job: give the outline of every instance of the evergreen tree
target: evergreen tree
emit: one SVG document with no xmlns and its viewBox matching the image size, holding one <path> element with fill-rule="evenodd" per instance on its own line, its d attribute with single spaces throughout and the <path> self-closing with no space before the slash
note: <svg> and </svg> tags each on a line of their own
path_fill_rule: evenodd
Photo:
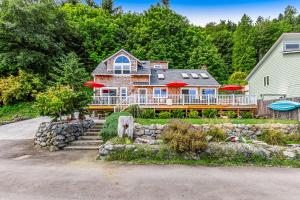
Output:
<svg viewBox="0 0 300 200">
<path fill-rule="evenodd" d="M 167 8 L 171 7 L 170 6 L 170 0 L 161 0 L 162 5 Z"/>
<path fill-rule="evenodd" d="M 115 8 L 114 5 L 114 0 L 102 0 L 102 8 L 111 14 L 118 14 L 122 12 L 122 8 L 120 6 Z"/>
<path fill-rule="evenodd" d="M 91 7 L 96 8 L 97 6 L 97 4 L 93 1 L 95 0 L 86 0 L 86 4 Z"/>
</svg>

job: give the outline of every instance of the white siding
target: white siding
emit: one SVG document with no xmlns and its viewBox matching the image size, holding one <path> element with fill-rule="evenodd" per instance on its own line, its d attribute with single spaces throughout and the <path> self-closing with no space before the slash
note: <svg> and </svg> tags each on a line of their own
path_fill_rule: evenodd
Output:
<svg viewBox="0 0 300 200">
<path fill-rule="evenodd" d="M 261 65 L 254 74 L 250 77 L 249 81 L 249 93 L 252 95 L 257 95 L 258 98 L 261 98 L 261 94 L 286 94 L 288 98 L 294 96 L 300 97 L 300 53 L 283 53 L 283 43 L 286 41 L 300 41 L 300 37 L 296 38 L 283 39 L 281 42 Z M 264 77 L 270 76 L 270 81 L 269 86 L 264 86 Z"/>
</svg>

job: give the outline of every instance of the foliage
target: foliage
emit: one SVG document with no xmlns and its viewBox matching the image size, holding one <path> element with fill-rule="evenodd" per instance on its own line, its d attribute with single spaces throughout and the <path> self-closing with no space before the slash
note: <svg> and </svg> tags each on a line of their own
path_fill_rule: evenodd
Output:
<svg viewBox="0 0 300 200">
<path fill-rule="evenodd" d="M 286 140 L 287 144 L 288 143 L 300 144 L 300 133 L 298 132 L 299 133 L 295 133 L 289 134 L 285 136 Z"/>
<path fill-rule="evenodd" d="M 133 142 L 130 138 L 126 137 L 121 138 L 117 136 L 118 137 L 115 137 L 109 140 L 111 142 L 114 144 L 124 144 L 129 145 L 127 144 L 132 144 Z"/>
<path fill-rule="evenodd" d="M 202 111 L 202 115 L 205 117 L 210 118 L 216 118 L 218 115 L 218 111 L 215 109 L 205 109 Z"/>
<path fill-rule="evenodd" d="M 188 115 L 189 118 L 196 118 L 194 119 L 199 118 L 199 112 L 195 110 L 190 110 L 189 114 Z"/>
<path fill-rule="evenodd" d="M 118 120 L 120 116 L 133 116 L 130 113 L 126 112 L 115 112 L 117 113 L 113 113 L 107 117 L 103 128 L 100 133 L 102 137 L 103 141 L 105 141 L 105 142 L 110 139 L 116 137 L 118 133 Z"/>
<path fill-rule="evenodd" d="M 285 135 L 282 132 L 270 129 L 268 129 L 263 132 L 264 133 L 260 136 L 260 140 L 261 139 L 267 143 L 267 144 L 274 145 L 286 145 Z"/>
<path fill-rule="evenodd" d="M 0 107 L 0 122 L 3 121 L 9 121 L 14 119 L 15 118 L 33 118 L 39 116 L 38 110 L 34 108 L 33 103 L 19 103 L 17 104 L 5 106 Z"/>
<path fill-rule="evenodd" d="M 142 113 L 141 118 L 146 119 L 152 119 L 156 117 L 156 114 L 154 110 L 152 109 L 146 109 L 142 110 Z"/>
<path fill-rule="evenodd" d="M 253 118 L 252 113 L 248 111 L 242 111 L 241 113 L 240 111 L 240 116 L 244 119 L 249 119 Z"/>
<path fill-rule="evenodd" d="M 64 86 L 60 86 L 56 87 L 52 87 L 48 88 L 46 92 L 40 93 L 37 96 L 35 104 L 35 108 L 38 110 L 41 115 L 46 116 L 50 116 L 56 118 L 60 118 L 64 115 L 70 114 L 74 112 L 75 110 L 73 103 L 76 97 L 76 95 L 72 90 L 70 87 Z"/>
<path fill-rule="evenodd" d="M 200 130 L 194 127 L 191 124 L 177 120 L 172 120 L 165 130 L 163 131 L 162 136 L 165 143 L 169 145 L 171 149 L 175 150 L 175 151 L 183 153 L 184 152 L 199 152 L 205 150 L 207 147 L 206 134 Z"/>
<path fill-rule="evenodd" d="M 212 136 L 212 140 L 210 141 L 216 142 L 220 142 L 225 141 L 226 137 L 226 135 L 225 131 L 221 130 L 223 129 L 214 128 L 214 129 L 209 130 L 206 134 L 210 136 Z"/>
<path fill-rule="evenodd" d="M 113 14 L 117 14 L 121 12 L 122 11 L 121 7 L 116 7 L 115 9 L 114 4 L 114 0 L 102 0 L 102 6 L 101 4 L 102 9 L 106 10 L 108 13 Z"/>
<path fill-rule="evenodd" d="M 131 113 L 131 114 L 134 118 L 138 118 L 142 116 L 143 112 L 143 110 L 138 106 L 140 105 L 135 104 L 137 105 L 131 105 L 125 110 L 130 113 Z"/>
<path fill-rule="evenodd" d="M 239 71 L 237 71 L 232 74 L 230 76 L 228 80 L 228 84 L 241 85 L 247 85 L 247 82 L 245 80 L 247 76 L 247 73 L 245 72 Z"/>
<path fill-rule="evenodd" d="M 175 110 L 173 110 L 172 113 L 172 117 L 175 118 L 184 118 L 185 113 L 184 112 L 183 110 L 177 109 Z"/>
<path fill-rule="evenodd" d="M 17 76 L 10 75 L 10 76 L 6 78 L 0 79 L 0 105 L 2 104 L 6 105 L 11 104 L 22 101 L 30 101 L 34 99 L 38 93 L 39 92 L 43 89 L 43 85 L 41 80 L 36 75 L 31 73 L 27 73 L 21 70 L 20 70 Z"/>
<path fill-rule="evenodd" d="M 236 118 L 237 117 L 237 113 L 234 111 L 233 111 L 229 110 L 231 111 L 226 111 L 223 113 L 225 117 L 226 116 L 229 118 Z"/>
<path fill-rule="evenodd" d="M 172 115 L 170 112 L 166 111 L 161 111 L 163 112 L 159 112 L 158 117 L 160 119 L 169 119 L 173 116 Z"/>
</svg>

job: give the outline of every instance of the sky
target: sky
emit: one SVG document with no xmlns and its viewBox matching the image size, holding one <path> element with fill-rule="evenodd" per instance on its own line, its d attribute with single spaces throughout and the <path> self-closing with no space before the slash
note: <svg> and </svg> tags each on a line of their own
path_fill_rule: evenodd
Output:
<svg viewBox="0 0 300 200">
<path fill-rule="evenodd" d="M 300 11 L 300 0 L 170 0 L 171 8 L 178 13 L 187 17 L 192 24 L 203 26 L 210 22 L 218 22 L 222 19 L 223 20 L 230 20 L 234 22 L 238 22 L 241 18 L 244 13 L 248 14 L 255 22 L 258 16 L 269 17 L 273 18 L 278 17 L 278 13 L 282 13 L 287 5 L 291 5 L 297 8 L 298 11 Z M 129 11 L 138 12 L 142 12 L 148 9 L 151 5 L 155 4 L 161 0 L 115 0 L 115 6 L 121 6 L 125 12 Z"/>
</svg>

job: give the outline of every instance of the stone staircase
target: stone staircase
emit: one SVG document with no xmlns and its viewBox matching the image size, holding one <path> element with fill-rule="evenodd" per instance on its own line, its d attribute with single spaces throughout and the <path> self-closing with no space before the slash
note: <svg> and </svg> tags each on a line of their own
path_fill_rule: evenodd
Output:
<svg viewBox="0 0 300 200">
<path fill-rule="evenodd" d="M 101 123 L 97 122 L 93 127 L 87 130 L 88 131 L 84 133 L 83 136 L 80 136 L 79 139 L 72 142 L 67 146 L 63 149 L 67 150 L 98 150 L 100 145 L 103 143 L 100 136 L 99 137 L 99 133 L 103 126 L 103 123 Z"/>
</svg>

